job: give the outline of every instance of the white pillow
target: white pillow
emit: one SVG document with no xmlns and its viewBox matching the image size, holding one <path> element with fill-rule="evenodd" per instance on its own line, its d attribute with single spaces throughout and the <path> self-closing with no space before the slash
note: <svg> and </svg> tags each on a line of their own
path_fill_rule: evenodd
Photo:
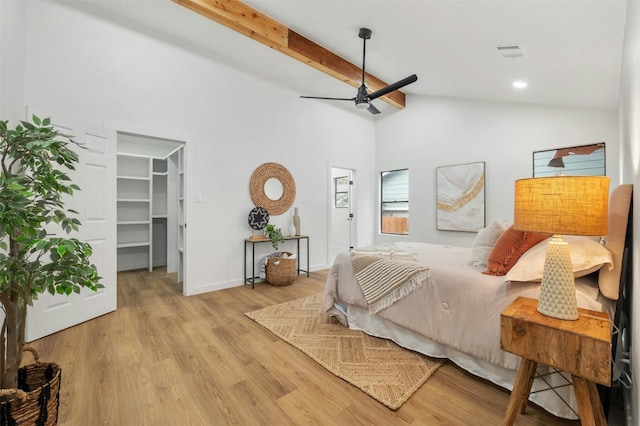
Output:
<svg viewBox="0 0 640 426">
<path fill-rule="evenodd" d="M 601 244 L 590 237 L 578 236 L 564 236 L 563 238 L 569 245 L 574 275 L 575 278 L 584 276 L 599 270 L 602 266 L 607 265 L 609 269 L 613 268 L 613 260 L 611 252 Z M 511 269 L 505 276 L 505 281 L 532 282 L 541 282 L 547 246 L 549 239 L 545 239 L 524 253 Z"/>
<path fill-rule="evenodd" d="M 487 266 L 487 261 L 490 253 L 496 242 L 503 233 L 508 228 L 507 221 L 493 221 L 490 225 L 478 232 L 472 245 L 471 257 L 472 255 L 471 265 L 476 266 Z"/>
</svg>

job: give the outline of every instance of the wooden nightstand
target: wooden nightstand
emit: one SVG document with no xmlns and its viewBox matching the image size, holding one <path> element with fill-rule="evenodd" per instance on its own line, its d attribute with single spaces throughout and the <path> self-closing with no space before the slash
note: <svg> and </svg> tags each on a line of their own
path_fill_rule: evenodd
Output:
<svg viewBox="0 0 640 426">
<path fill-rule="evenodd" d="M 571 374 L 577 404 L 582 425 L 607 425 L 595 383 L 610 386 L 611 374 L 611 335 L 609 317 L 607 313 L 578 308 L 580 318 L 574 321 L 551 318 L 536 311 L 538 300 L 520 297 L 501 313 L 501 348 L 522 357 L 504 420 L 504 425 L 512 425 L 519 411 L 524 414 L 538 362 Z"/>
</svg>

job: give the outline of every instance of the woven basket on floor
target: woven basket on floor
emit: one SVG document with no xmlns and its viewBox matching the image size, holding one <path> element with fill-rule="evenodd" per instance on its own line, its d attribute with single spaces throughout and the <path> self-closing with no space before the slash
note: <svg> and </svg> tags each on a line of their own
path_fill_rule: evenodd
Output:
<svg viewBox="0 0 640 426">
<path fill-rule="evenodd" d="M 20 368 L 18 372 L 18 384 L 19 390 L 13 389 L 6 389 L 0 390 L 0 394 L 4 400 L 0 404 L 0 425 L 34 426 L 32 425 L 52 426 L 56 425 L 58 420 L 59 396 L 61 376 L 61 368 L 55 363 L 44 363 L 39 361 L 39 354 L 33 348 L 25 347 L 25 351 L 32 352 L 35 363 Z"/>
<path fill-rule="evenodd" d="M 269 256 L 266 266 L 266 281 L 273 285 L 281 285 L 279 286 L 289 285 L 294 281 L 296 274 L 297 258 L 284 258 L 282 255 L 292 256 L 292 253 L 286 252 L 278 252 L 280 253 L 275 253 Z"/>
</svg>

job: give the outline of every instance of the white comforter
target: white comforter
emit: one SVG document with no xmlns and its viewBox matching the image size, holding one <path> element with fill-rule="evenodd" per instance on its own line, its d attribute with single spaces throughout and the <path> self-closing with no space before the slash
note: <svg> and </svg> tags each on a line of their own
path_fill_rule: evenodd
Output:
<svg viewBox="0 0 640 426">
<path fill-rule="evenodd" d="M 432 341 L 478 360 L 480 365 L 487 363 L 515 372 L 521 358 L 500 349 L 500 313 L 519 296 L 538 298 L 540 283 L 505 283 L 504 277 L 481 274 L 485 267 L 475 267 L 470 264 L 471 249 L 459 247 L 421 243 L 395 243 L 392 247 L 409 252 L 417 261 L 430 267 L 430 278 L 426 279 L 418 290 L 375 315 L 380 318 L 409 331 L 415 336 L 423 336 Z M 324 308 L 339 318 L 346 324 L 349 320 L 349 309 L 353 312 L 354 322 L 358 322 L 357 328 L 367 328 L 361 324 L 369 322 L 361 318 L 366 307 L 363 295 L 353 275 L 349 252 L 338 255 L 328 275 L 324 298 Z M 578 306 L 589 309 L 610 312 L 612 303 L 600 295 L 596 283 L 585 278 L 576 281 Z M 545 407 L 554 414 L 575 419 L 573 412 L 554 407 Z M 501 379 L 492 381 L 509 388 L 510 384 Z M 426 353 L 431 356 L 449 356 L 447 351 L 446 355 L 439 353 Z M 491 380 L 491 375 L 479 374 Z M 382 335 L 374 332 L 369 334 Z"/>
</svg>

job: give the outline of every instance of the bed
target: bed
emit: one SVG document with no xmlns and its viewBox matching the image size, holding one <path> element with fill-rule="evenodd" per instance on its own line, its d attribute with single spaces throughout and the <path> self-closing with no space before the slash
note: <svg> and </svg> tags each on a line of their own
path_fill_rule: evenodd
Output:
<svg viewBox="0 0 640 426">
<path fill-rule="evenodd" d="M 522 250 L 505 275 L 491 275 L 492 256 L 514 231 L 505 224 L 494 222 L 478 234 L 472 248 L 414 242 L 403 242 L 357 249 L 338 255 L 328 274 L 323 299 L 324 309 L 349 328 L 362 330 L 371 335 L 392 340 L 402 346 L 433 357 L 447 358 L 469 372 L 511 390 L 520 358 L 500 349 L 500 313 L 519 296 L 538 298 L 546 241 L 542 235 L 520 246 Z M 603 244 L 589 237 L 567 237 L 574 265 L 578 306 L 609 313 L 611 318 L 615 317 L 623 260 L 631 195 L 631 185 L 622 185 L 612 192 L 609 212 L 609 234 Z M 556 416 L 569 419 L 578 419 L 575 399 L 569 377 L 541 365 L 529 399 Z M 405 282 L 384 294 L 375 291 L 378 282 L 394 274 L 388 271 L 365 279 L 366 268 L 356 261 L 361 257 L 365 259 L 376 258 L 412 264 L 412 283 Z"/>
</svg>

